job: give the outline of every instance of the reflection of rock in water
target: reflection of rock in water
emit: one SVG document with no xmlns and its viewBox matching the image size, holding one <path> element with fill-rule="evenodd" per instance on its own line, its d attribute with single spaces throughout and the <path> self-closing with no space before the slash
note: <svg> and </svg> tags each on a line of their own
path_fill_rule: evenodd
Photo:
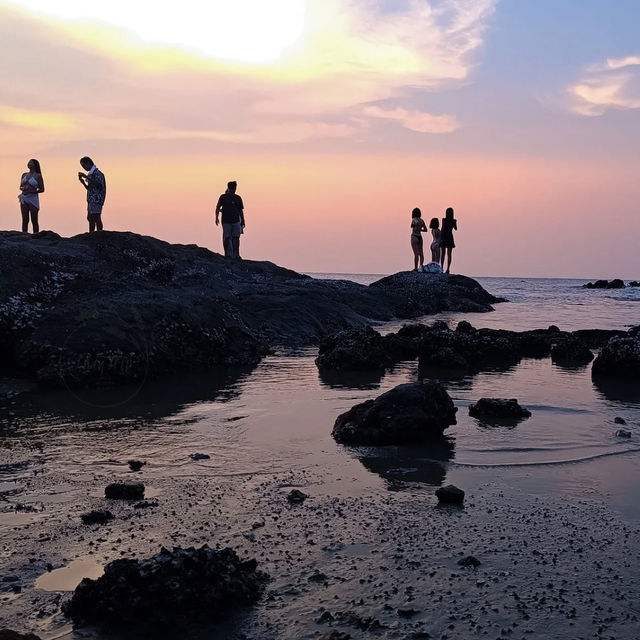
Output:
<svg viewBox="0 0 640 640">
<path fill-rule="evenodd" d="M 390 490 L 402 490 L 407 482 L 417 482 L 433 486 L 441 486 L 444 482 L 446 475 L 446 465 L 454 456 L 454 441 L 448 438 L 426 445 L 414 446 L 388 446 L 363 449 L 359 449 L 357 453 L 359 460 L 368 470 L 378 474 L 386 480 Z"/>
<path fill-rule="evenodd" d="M 365 371 L 341 371 L 326 369 L 319 369 L 319 378 L 322 384 L 330 388 L 335 389 L 345 388 L 350 389 L 378 389 L 385 372 L 384 369 L 377 369 Z"/>
<path fill-rule="evenodd" d="M 612 402 L 622 402 L 640 405 L 640 384 L 638 379 L 609 377 L 593 375 L 592 378 L 595 389 L 605 398 Z"/>
<path fill-rule="evenodd" d="M 146 382 L 141 386 L 135 385 L 101 389 L 40 391 L 20 397 L 20 404 L 15 409 L 15 421 L 21 424 L 27 415 L 45 414 L 90 421 L 105 420 L 105 426 L 115 426 L 111 421 L 121 419 L 135 419 L 154 420 L 175 414 L 185 406 L 199 402 L 214 400 L 224 402 L 239 396 L 241 392 L 238 382 L 251 372 L 253 368 L 229 368 L 204 373 L 200 372 L 189 375 Z"/>
</svg>

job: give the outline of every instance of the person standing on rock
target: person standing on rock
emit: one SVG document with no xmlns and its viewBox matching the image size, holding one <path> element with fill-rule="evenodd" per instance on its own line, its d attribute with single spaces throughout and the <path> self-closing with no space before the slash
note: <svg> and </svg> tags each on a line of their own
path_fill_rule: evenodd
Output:
<svg viewBox="0 0 640 640">
<path fill-rule="evenodd" d="M 439 219 L 435 217 L 431 219 L 429 227 L 431 231 L 432 235 L 432 242 L 430 246 L 431 254 L 431 261 L 436 263 L 440 263 L 440 240 L 441 232 L 439 226 Z"/>
<path fill-rule="evenodd" d="M 445 273 L 449 274 L 452 258 L 452 251 L 455 246 L 453 235 L 453 229 L 457 230 L 457 221 L 454 217 L 454 209 L 450 207 L 446 209 L 445 216 L 442 221 L 442 226 L 440 238 L 440 260 L 441 266 L 444 271 L 445 254 L 446 252 L 447 262 L 447 268 Z"/>
<path fill-rule="evenodd" d="M 31 158 L 27 164 L 28 172 L 22 174 L 20 184 L 20 189 L 21 193 L 18 197 L 20 205 L 22 220 L 22 233 L 28 233 L 29 218 L 31 220 L 34 234 L 39 232 L 39 223 L 38 216 L 40 207 L 39 200 L 39 193 L 43 193 L 45 190 L 39 161 Z"/>
<path fill-rule="evenodd" d="M 101 218 L 102 211 L 106 196 L 106 180 L 104 175 L 97 167 L 91 158 L 86 156 L 80 159 L 80 164 L 87 173 L 79 172 L 78 179 L 87 191 L 87 219 L 89 223 L 89 232 L 99 231 L 103 230 L 103 224 Z"/>
<path fill-rule="evenodd" d="M 237 185 L 237 181 L 230 181 L 227 185 L 227 190 L 219 197 L 215 211 L 215 223 L 217 227 L 220 222 L 220 213 L 222 214 L 223 240 L 223 244 L 225 257 L 241 259 L 240 254 L 240 236 L 244 231 L 245 226 L 244 209 L 242 198 L 236 193 Z"/>
<path fill-rule="evenodd" d="M 416 207 L 412 210 L 411 231 L 411 245 L 414 255 L 414 271 L 418 271 L 418 263 L 422 269 L 424 262 L 423 244 L 422 231 L 427 231 L 426 225 L 422 219 L 420 209 Z"/>
</svg>

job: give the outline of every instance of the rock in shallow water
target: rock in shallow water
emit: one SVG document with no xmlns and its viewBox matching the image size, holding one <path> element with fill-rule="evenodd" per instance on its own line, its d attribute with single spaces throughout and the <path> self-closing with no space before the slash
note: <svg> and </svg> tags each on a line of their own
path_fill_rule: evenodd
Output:
<svg viewBox="0 0 640 640">
<path fill-rule="evenodd" d="M 375 399 L 358 404 L 336 419 L 332 434 L 336 441 L 343 444 L 358 445 L 383 445 L 417 443 L 440 438 L 447 427 L 456 423 L 455 415 L 457 410 L 447 392 L 438 382 L 424 381 L 399 385 Z"/>
<path fill-rule="evenodd" d="M 517 399 L 491 398 L 481 398 L 476 404 L 469 407 L 469 415 L 482 418 L 482 417 L 512 419 L 521 419 L 531 416 L 531 412 L 527 409 L 519 405 Z"/>
<path fill-rule="evenodd" d="M 164 549 L 156 556 L 142 560 L 120 559 L 106 565 L 104 575 L 96 580 L 84 579 L 76 589 L 71 600 L 64 606 L 64 613 L 78 624 L 95 624 L 120 627 L 174 627 L 187 622 L 213 620 L 238 607 L 255 602 L 260 596 L 269 577 L 266 573 L 257 570 L 256 560 L 241 561 L 232 549 L 212 550 L 206 545 L 200 548 L 175 548 L 171 551 Z"/>
<path fill-rule="evenodd" d="M 608 342 L 601 350 L 593 364 L 592 373 L 597 376 L 640 377 L 640 338 L 635 327 L 630 329 L 627 335 L 622 337 L 613 337 Z"/>
</svg>

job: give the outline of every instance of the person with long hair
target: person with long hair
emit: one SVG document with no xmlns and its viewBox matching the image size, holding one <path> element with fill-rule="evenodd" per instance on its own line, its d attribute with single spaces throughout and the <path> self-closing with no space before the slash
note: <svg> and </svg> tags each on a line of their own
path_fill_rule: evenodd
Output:
<svg viewBox="0 0 640 640">
<path fill-rule="evenodd" d="M 18 197 L 20 205 L 22 220 L 22 233 L 28 233 L 29 219 L 31 222 L 34 234 L 39 232 L 39 223 L 38 216 L 40 207 L 39 198 L 39 194 L 45 191 L 43 179 L 40 164 L 38 160 L 31 158 L 27 164 L 28 172 L 22 173 L 20 184 L 20 189 L 21 193 Z"/>
<path fill-rule="evenodd" d="M 431 231 L 432 235 L 432 242 L 430 246 L 431 254 L 431 261 L 436 263 L 440 263 L 440 242 L 441 232 L 439 226 L 439 219 L 435 217 L 431 219 L 429 227 Z"/>
<path fill-rule="evenodd" d="M 414 255 L 414 271 L 418 271 L 418 262 L 421 269 L 424 262 L 423 244 L 422 231 L 427 231 L 426 225 L 422 219 L 420 209 L 416 207 L 412 210 L 411 229 L 411 245 Z"/>
<path fill-rule="evenodd" d="M 446 209 L 445 216 L 442 221 L 442 227 L 440 237 L 440 248 L 441 252 L 440 259 L 441 266 L 444 271 L 445 254 L 446 252 L 447 262 L 447 267 L 445 273 L 449 274 L 452 258 L 452 251 L 455 246 L 453 235 L 453 229 L 457 230 L 457 221 L 454 217 L 454 209 L 450 207 Z"/>
</svg>

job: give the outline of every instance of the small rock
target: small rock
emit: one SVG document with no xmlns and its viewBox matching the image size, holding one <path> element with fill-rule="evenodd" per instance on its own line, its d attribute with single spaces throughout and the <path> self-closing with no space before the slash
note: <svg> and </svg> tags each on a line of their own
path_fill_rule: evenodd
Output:
<svg viewBox="0 0 640 640">
<path fill-rule="evenodd" d="M 131 500 L 144 498 L 145 486 L 141 483 L 111 483 L 105 489 L 105 497 L 108 499 L 112 499 Z"/>
<path fill-rule="evenodd" d="M 210 455 L 202 453 L 195 453 L 190 455 L 190 458 L 194 461 L 210 459 Z"/>
<path fill-rule="evenodd" d="M 480 566 L 482 563 L 478 559 L 471 555 L 462 558 L 458 560 L 457 564 L 464 567 L 472 566 L 473 568 Z"/>
<path fill-rule="evenodd" d="M 627 424 L 625 420 L 621 417 L 615 417 L 614 422 L 616 424 L 625 425 Z"/>
<path fill-rule="evenodd" d="M 412 608 L 400 608 L 396 610 L 399 617 L 406 618 L 410 618 L 419 613 L 419 611 Z"/>
<path fill-rule="evenodd" d="M 531 416 L 531 412 L 525 408 L 520 406 L 517 399 L 491 398 L 481 398 L 476 404 L 469 407 L 469 415 L 476 417 L 486 417 L 512 419 L 519 419 Z"/>
<path fill-rule="evenodd" d="M 631 438 L 632 433 L 628 430 L 622 429 L 620 429 L 615 432 L 615 436 L 620 438 L 624 438 L 628 439 Z"/>
<path fill-rule="evenodd" d="M 462 504 L 466 493 L 453 485 L 448 485 L 438 488 L 435 493 L 438 499 L 441 503 L 454 504 Z"/>
<path fill-rule="evenodd" d="M 140 471 L 140 470 L 146 463 L 147 462 L 136 460 L 128 460 L 128 464 L 131 470 L 135 472 Z"/>
<path fill-rule="evenodd" d="M 292 489 L 287 496 L 287 500 L 292 504 L 300 504 L 304 502 L 308 496 L 308 495 L 297 489 Z"/>
<path fill-rule="evenodd" d="M 83 523 L 87 525 L 96 524 L 103 524 L 114 518 L 113 514 L 107 510 L 92 510 L 92 511 L 85 513 L 80 516 Z"/>
</svg>

